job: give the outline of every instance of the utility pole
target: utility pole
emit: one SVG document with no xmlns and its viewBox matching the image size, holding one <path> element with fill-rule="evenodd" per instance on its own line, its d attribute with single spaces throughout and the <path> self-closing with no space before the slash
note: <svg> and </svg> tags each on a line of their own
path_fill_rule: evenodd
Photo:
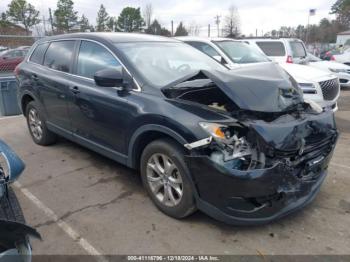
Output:
<svg viewBox="0 0 350 262">
<path fill-rule="evenodd" d="M 174 24 L 172 19 L 171 24 L 171 35 L 174 36 Z"/>
<path fill-rule="evenodd" d="M 54 34 L 53 21 L 52 15 L 51 8 L 49 8 L 49 18 L 52 32 L 52 36 Z"/>
<path fill-rule="evenodd" d="M 256 38 L 258 35 L 258 29 L 256 29 Z"/>
<path fill-rule="evenodd" d="M 220 35 L 220 33 L 219 29 L 220 21 L 221 16 L 217 15 L 213 18 L 215 19 L 215 23 L 217 26 L 217 35 L 219 38 Z"/>
<path fill-rule="evenodd" d="M 44 30 L 44 34 L 46 37 L 46 22 L 45 17 L 44 15 L 42 19 L 43 23 Z"/>
<path fill-rule="evenodd" d="M 210 25 L 209 23 L 208 26 L 208 37 L 210 37 L 210 32 L 211 34 L 210 30 L 211 32 Z"/>
</svg>

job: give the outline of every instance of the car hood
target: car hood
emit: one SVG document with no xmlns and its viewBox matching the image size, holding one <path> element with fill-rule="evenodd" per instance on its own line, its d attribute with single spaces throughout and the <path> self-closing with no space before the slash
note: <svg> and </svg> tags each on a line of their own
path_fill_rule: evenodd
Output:
<svg viewBox="0 0 350 262">
<path fill-rule="evenodd" d="M 331 69 L 341 69 L 350 70 L 350 66 L 348 66 L 344 64 L 336 62 L 326 61 L 319 61 L 317 62 L 310 62 L 310 65 L 315 66 L 320 68 Z"/>
<path fill-rule="evenodd" d="M 241 109 L 245 110 L 261 112 L 272 112 L 274 113 L 287 111 L 292 107 L 303 102 L 302 93 L 294 79 L 289 75 L 276 63 L 264 63 L 264 65 L 260 65 L 238 68 L 234 70 L 220 71 L 205 71 L 207 70 L 198 71 L 163 88 L 169 91 L 173 89 L 176 90 L 176 85 L 191 80 L 201 78 L 207 78 L 221 90 L 231 100 Z"/>
<path fill-rule="evenodd" d="M 327 79 L 336 78 L 336 76 L 326 71 L 309 66 L 305 65 L 292 64 L 286 63 L 280 63 L 280 66 L 284 69 L 298 82 L 308 82 L 313 81 L 317 82 L 326 80 Z"/>
</svg>

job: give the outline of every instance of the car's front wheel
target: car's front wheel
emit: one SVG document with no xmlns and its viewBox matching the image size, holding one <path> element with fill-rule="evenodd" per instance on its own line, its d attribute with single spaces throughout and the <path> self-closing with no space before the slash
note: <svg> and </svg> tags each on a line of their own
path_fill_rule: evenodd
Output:
<svg viewBox="0 0 350 262">
<path fill-rule="evenodd" d="M 26 116 L 28 128 L 33 140 L 36 144 L 43 145 L 48 145 L 52 144 L 56 142 L 57 136 L 49 130 L 47 129 L 44 117 L 42 115 L 39 110 L 39 108 L 35 101 L 32 101 L 27 105 L 26 110 Z"/>
<path fill-rule="evenodd" d="M 193 193 L 189 178 L 189 172 L 185 162 L 184 161 L 184 153 L 180 146 L 171 140 L 169 139 L 161 139 L 151 143 L 145 148 L 141 157 L 141 173 L 143 184 L 154 203 L 161 211 L 170 216 L 176 218 L 183 218 L 193 213 L 196 209 Z"/>
</svg>

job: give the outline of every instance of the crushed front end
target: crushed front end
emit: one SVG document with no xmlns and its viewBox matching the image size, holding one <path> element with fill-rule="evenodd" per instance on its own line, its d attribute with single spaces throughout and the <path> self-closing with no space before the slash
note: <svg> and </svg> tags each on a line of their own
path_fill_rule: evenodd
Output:
<svg viewBox="0 0 350 262">
<path fill-rule="evenodd" d="M 310 109 L 301 109 L 270 118 L 242 112 L 236 116 L 237 121 L 229 123 L 199 123 L 210 135 L 207 139 L 184 145 L 190 152 L 186 157 L 198 194 L 197 204 L 199 209 L 215 218 L 230 224 L 243 225 L 267 223 L 302 208 L 313 200 L 320 188 L 327 174 L 327 170 L 336 142 L 338 135 L 332 111 L 316 112 Z"/>
</svg>

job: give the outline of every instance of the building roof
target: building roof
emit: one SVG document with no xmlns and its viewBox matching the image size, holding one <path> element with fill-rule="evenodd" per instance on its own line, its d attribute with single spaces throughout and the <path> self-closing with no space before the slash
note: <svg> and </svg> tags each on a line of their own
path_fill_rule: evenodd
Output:
<svg viewBox="0 0 350 262">
<path fill-rule="evenodd" d="M 350 30 L 346 31 L 338 33 L 338 35 L 350 35 Z"/>
</svg>

